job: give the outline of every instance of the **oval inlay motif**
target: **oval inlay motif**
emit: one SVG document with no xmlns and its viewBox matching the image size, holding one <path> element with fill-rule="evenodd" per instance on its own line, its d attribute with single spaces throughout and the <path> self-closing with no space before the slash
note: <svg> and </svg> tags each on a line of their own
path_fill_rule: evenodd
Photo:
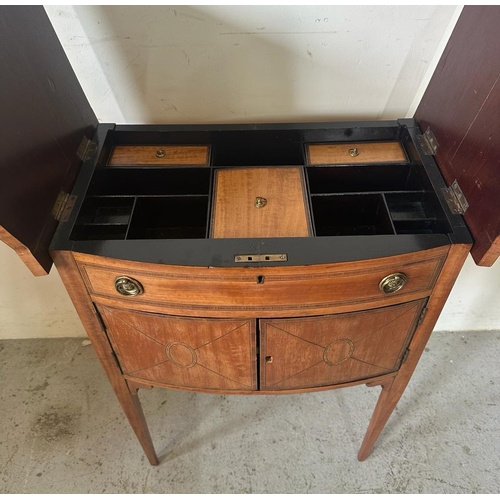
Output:
<svg viewBox="0 0 500 500">
<path fill-rule="evenodd" d="M 183 368 L 187 368 L 191 367 L 195 365 L 197 361 L 197 357 L 196 353 L 192 347 L 182 342 L 172 342 L 165 346 L 165 350 L 166 354 L 168 360 L 175 365 Z"/>
<path fill-rule="evenodd" d="M 326 363 L 332 366 L 337 365 L 345 361 L 351 357 L 353 353 L 354 349 L 354 343 L 349 339 L 344 338 L 335 341 L 329 344 L 325 349 L 323 354 L 323 358 Z"/>
</svg>

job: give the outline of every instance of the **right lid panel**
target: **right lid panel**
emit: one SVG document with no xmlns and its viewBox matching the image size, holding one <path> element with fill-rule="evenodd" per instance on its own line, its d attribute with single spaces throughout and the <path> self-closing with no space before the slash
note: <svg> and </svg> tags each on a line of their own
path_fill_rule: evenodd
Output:
<svg viewBox="0 0 500 500">
<path fill-rule="evenodd" d="M 471 254 L 478 265 L 492 266 L 500 252 L 500 212 L 499 208 L 500 190 L 500 81 L 500 6 L 471 6 L 464 8 L 415 115 L 422 131 L 430 127 L 439 145 L 435 158 L 446 180 L 450 185 L 456 178 L 470 206 L 464 214 L 467 224 L 475 239 Z"/>
</svg>

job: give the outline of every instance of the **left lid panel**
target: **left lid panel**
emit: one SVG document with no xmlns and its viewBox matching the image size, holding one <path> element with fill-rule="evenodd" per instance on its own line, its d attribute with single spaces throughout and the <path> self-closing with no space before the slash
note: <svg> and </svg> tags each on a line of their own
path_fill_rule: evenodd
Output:
<svg viewBox="0 0 500 500">
<path fill-rule="evenodd" d="M 97 124 L 97 119 L 82 89 L 43 7 L 39 6 L 12 6 L 0 8 L 0 31 L 2 38 L 0 50 L 0 105 L 2 120 L 0 139 L 0 239 L 13 248 L 35 276 L 49 273 L 52 263 L 48 249 L 58 224 L 51 212 L 61 190 L 70 193 L 82 163 L 76 154 L 83 136 L 91 138 Z"/>
</svg>

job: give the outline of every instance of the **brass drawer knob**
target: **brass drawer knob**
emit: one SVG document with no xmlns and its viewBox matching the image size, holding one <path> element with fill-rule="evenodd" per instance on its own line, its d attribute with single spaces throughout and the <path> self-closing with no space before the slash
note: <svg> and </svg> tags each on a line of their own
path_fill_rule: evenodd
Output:
<svg viewBox="0 0 500 500">
<path fill-rule="evenodd" d="M 120 276 L 115 279 L 115 288 L 120 295 L 129 296 L 136 296 L 142 294 L 144 291 L 143 287 L 140 282 L 132 278 L 124 276 Z"/>
<path fill-rule="evenodd" d="M 351 148 L 350 150 L 349 148 L 349 153 L 351 157 L 355 157 L 359 155 L 359 150 L 356 148 Z"/>
<path fill-rule="evenodd" d="M 270 364 L 273 363 L 273 356 L 266 356 L 265 359 L 266 363 Z"/>
<path fill-rule="evenodd" d="M 162 149 L 160 149 L 156 151 L 156 155 L 154 155 L 158 158 L 162 158 L 165 157 L 166 153 L 166 151 Z"/>
<path fill-rule="evenodd" d="M 260 208 L 264 207 L 267 203 L 267 199 L 262 197 L 256 197 L 254 205 L 256 206 L 254 207 Z"/>
<path fill-rule="evenodd" d="M 405 284 L 407 280 L 407 276 L 402 273 L 394 273 L 385 277 L 380 281 L 379 285 L 379 289 L 386 294 L 391 294 L 396 292 L 402 288 Z"/>
</svg>

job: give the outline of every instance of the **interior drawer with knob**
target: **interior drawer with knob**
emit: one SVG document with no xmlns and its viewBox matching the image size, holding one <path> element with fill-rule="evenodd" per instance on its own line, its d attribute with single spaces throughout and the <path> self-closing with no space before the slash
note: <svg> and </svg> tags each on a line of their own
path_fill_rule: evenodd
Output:
<svg viewBox="0 0 500 500">
<path fill-rule="evenodd" d="M 210 146 L 206 145 L 118 145 L 113 148 L 107 163 L 108 166 L 156 166 L 178 165 L 187 166 L 191 165 L 196 166 L 204 166 L 209 164 L 210 152 Z"/>
<path fill-rule="evenodd" d="M 247 316 L 271 317 L 300 316 L 361 310 L 419 299 L 430 295 L 447 254 L 448 246 L 428 250 L 384 258 L 324 265 L 274 267 L 217 268 L 173 266 L 125 261 L 76 253 L 76 260 L 83 278 L 94 301 L 111 306 L 139 310 L 206 317 Z"/>
<path fill-rule="evenodd" d="M 389 141 L 385 142 L 340 143 L 330 144 L 310 144 L 306 145 L 306 156 L 308 165 L 327 164 L 356 164 L 371 163 L 375 164 L 382 163 L 408 163 L 408 158 L 402 145 L 399 141 Z"/>
</svg>

